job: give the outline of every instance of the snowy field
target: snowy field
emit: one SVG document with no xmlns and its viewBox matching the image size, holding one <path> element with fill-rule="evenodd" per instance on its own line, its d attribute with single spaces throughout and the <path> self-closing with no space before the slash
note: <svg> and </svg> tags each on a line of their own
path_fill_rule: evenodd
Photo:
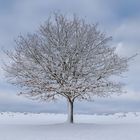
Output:
<svg viewBox="0 0 140 140">
<path fill-rule="evenodd" d="M 66 123 L 66 117 L 68 117 L 64 114 L 50 114 L 42 113 L 38 114 L 28 113 L 18 113 L 4 112 L 6 113 L 1 112 L 0 115 L 0 140 L 140 140 L 140 113 L 136 112 L 137 113 L 118 113 L 110 115 L 75 115 L 75 124 L 71 124 L 71 125 Z"/>
</svg>

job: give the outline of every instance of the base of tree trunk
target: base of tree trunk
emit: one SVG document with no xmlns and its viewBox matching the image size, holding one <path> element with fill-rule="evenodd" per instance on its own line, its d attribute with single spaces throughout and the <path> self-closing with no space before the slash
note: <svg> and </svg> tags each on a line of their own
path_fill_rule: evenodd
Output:
<svg viewBox="0 0 140 140">
<path fill-rule="evenodd" d="M 73 123 L 74 122 L 73 117 L 73 103 L 75 102 L 68 100 L 68 118 L 67 122 L 69 123 Z"/>
</svg>

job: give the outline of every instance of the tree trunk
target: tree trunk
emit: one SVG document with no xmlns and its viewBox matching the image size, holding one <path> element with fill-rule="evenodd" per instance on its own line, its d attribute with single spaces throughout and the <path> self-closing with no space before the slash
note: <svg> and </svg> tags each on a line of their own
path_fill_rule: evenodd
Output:
<svg viewBox="0 0 140 140">
<path fill-rule="evenodd" d="M 75 102 L 68 99 L 68 123 L 73 123 L 73 104 Z"/>
</svg>

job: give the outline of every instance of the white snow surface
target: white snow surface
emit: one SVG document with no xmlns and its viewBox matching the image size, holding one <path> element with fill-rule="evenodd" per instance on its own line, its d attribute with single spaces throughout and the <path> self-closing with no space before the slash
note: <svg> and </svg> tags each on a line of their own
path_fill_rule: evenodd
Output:
<svg viewBox="0 0 140 140">
<path fill-rule="evenodd" d="M 138 112 L 132 113 L 134 112 L 126 113 L 119 113 L 107 115 L 100 115 L 96 114 L 92 115 L 82 115 L 78 114 L 74 115 L 74 124 L 70 124 L 66 123 L 67 118 L 67 114 L 55 114 L 41 113 L 37 114 L 33 113 L 21 113 L 5 112 L 1 112 L 0 115 L 0 140 L 140 140 L 140 112 Z"/>
</svg>

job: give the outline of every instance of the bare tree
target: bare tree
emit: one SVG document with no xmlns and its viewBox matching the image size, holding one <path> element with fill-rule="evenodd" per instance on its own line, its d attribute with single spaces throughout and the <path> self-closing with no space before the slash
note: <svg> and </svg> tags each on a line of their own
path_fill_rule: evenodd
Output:
<svg viewBox="0 0 140 140">
<path fill-rule="evenodd" d="M 12 62 L 4 67 L 7 73 L 7 76 L 11 83 L 21 86 L 24 90 L 20 94 L 28 97 L 35 100 L 50 101 L 63 97 L 67 99 L 69 105 L 68 114 L 68 121 L 73 124 L 73 104 L 75 100 L 92 100 L 95 96 L 104 97 L 109 96 L 113 93 L 120 93 L 122 90 L 122 84 L 111 81 L 111 76 L 115 75 L 119 76 L 127 70 L 128 64 L 128 58 L 118 56 L 115 51 L 117 47 L 112 47 L 109 43 L 112 37 L 107 37 L 106 34 L 101 32 L 98 28 L 96 24 L 89 24 L 85 22 L 86 21 L 75 16 L 71 18 L 67 18 L 66 16 L 59 14 L 54 14 L 54 16 L 46 21 L 44 25 L 40 26 L 39 31 L 34 34 L 29 34 L 26 36 L 20 36 L 16 41 L 16 46 L 13 52 L 6 52 Z"/>
</svg>

